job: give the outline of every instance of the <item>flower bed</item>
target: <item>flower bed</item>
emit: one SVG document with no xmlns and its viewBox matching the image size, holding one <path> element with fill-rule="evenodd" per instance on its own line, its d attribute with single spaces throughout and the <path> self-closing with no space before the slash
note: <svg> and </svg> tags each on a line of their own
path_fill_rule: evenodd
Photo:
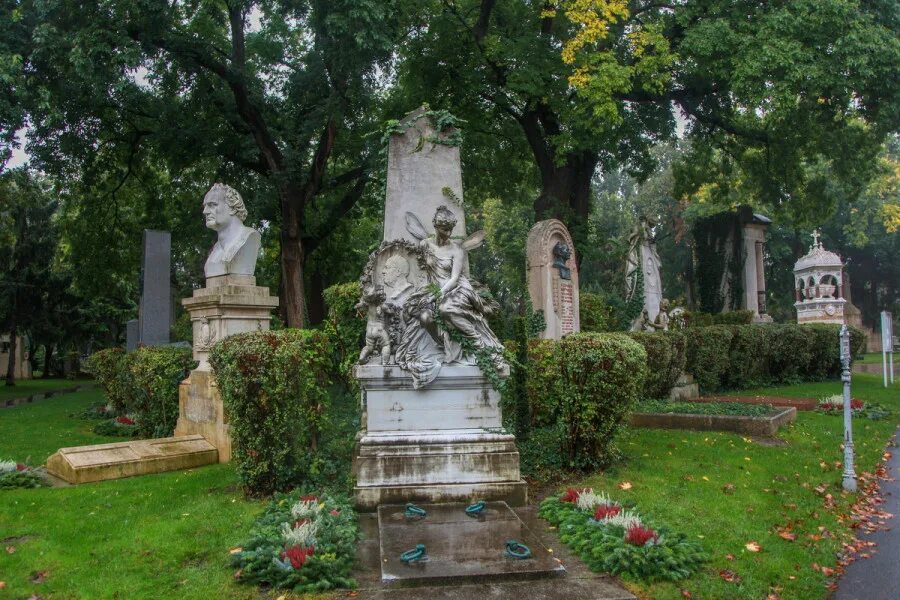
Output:
<svg viewBox="0 0 900 600">
<path fill-rule="evenodd" d="M 602 493 L 598 494 L 591 489 L 577 490 L 571 488 L 560 498 L 551 497 L 542 502 L 539 515 L 558 528 L 560 539 L 585 561 L 592 570 L 647 580 L 680 580 L 691 576 L 708 557 L 700 546 L 687 540 L 686 535 L 672 533 L 663 527 L 655 527 L 635 510 L 629 510 Z"/>
<path fill-rule="evenodd" d="M 862 400 L 855 398 L 851 398 L 850 404 L 851 412 L 854 417 L 865 417 L 870 419 L 877 420 L 888 416 L 892 413 L 883 406 L 878 404 L 866 404 Z M 844 404 L 843 395 L 836 394 L 819 399 L 818 403 L 817 410 L 825 414 L 843 416 Z"/>
<path fill-rule="evenodd" d="M 764 404 L 751 404 L 735 402 L 673 402 L 662 400 L 644 400 L 636 404 L 634 408 L 635 412 L 648 413 L 718 415 L 763 416 L 775 412 L 772 406 Z"/>
<path fill-rule="evenodd" d="M 0 460 L 0 489 L 27 488 L 33 488 L 42 487 L 44 484 L 43 480 L 38 473 L 26 465 L 12 461 Z"/>
<path fill-rule="evenodd" d="M 317 496 L 303 495 L 295 491 L 288 494 L 277 494 L 251 529 L 251 538 L 242 546 L 231 550 L 233 566 L 239 568 L 234 577 L 243 582 L 268 585 L 301 593 L 356 587 L 351 572 L 354 562 L 358 533 L 356 517 L 349 499 L 330 495 Z"/>
</svg>

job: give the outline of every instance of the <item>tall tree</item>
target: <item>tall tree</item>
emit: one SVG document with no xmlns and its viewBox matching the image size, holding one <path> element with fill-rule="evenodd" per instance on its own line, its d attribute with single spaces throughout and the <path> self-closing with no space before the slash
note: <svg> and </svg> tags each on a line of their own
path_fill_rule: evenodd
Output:
<svg viewBox="0 0 900 600">
<path fill-rule="evenodd" d="M 304 325 L 304 269 L 307 259 L 360 197 L 369 178 L 366 147 L 361 138 L 377 85 L 375 66 L 390 57 L 392 24 L 391 3 L 375 0 L 301 1 L 202 0 L 186 3 L 149 0 L 104 0 L 86 4 L 67 0 L 25 1 L 18 7 L 13 29 L 3 35 L 16 41 L 27 83 L 20 91 L 32 126 L 31 149 L 42 167 L 55 174 L 79 178 L 93 176 L 112 195 L 134 174 L 136 165 L 153 155 L 170 170 L 173 181 L 192 166 L 218 164 L 208 178 L 261 179 L 274 197 L 272 213 L 259 216 L 279 226 L 283 311 L 290 326 Z"/>
<path fill-rule="evenodd" d="M 871 165 L 885 134 L 898 126 L 899 52 L 897 11 L 893 3 L 838 0 L 765 2 L 722 0 L 659 3 L 651 0 L 409 0 L 410 34 L 401 48 L 400 87 L 414 102 L 437 98 L 472 123 L 505 137 L 513 126 L 532 153 L 541 186 L 533 204 L 538 217 L 555 215 L 572 224 L 585 222 L 590 211 L 591 181 L 597 171 L 621 166 L 641 178 L 654 168 L 649 150 L 656 142 L 672 138 L 676 129 L 675 110 L 686 116 L 696 157 L 718 152 L 729 161 L 707 164 L 717 170 L 695 173 L 695 186 L 736 164 L 745 171 L 749 194 L 774 204 L 795 203 L 808 212 L 820 203 L 825 166 L 833 188 L 848 196 L 860 193 L 871 174 Z"/>
</svg>

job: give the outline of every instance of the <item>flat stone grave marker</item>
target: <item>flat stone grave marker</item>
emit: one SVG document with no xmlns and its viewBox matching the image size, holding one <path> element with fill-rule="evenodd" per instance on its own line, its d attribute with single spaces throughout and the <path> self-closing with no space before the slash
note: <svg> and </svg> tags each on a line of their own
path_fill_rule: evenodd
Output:
<svg viewBox="0 0 900 600">
<path fill-rule="evenodd" d="M 418 505 L 428 513 L 423 519 L 405 518 L 405 505 L 381 505 L 378 510 L 382 583 L 400 586 L 437 585 L 509 580 L 534 579 L 564 575 L 566 569 L 542 544 L 539 539 L 503 501 L 488 502 L 482 514 L 476 517 L 467 516 L 464 504 L 432 504 Z M 531 559 L 516 559 L 505 554 L 506 541 L 515 540 L 529 547 L 532 553 Z M 404 563 L 400 558 L 401 554 L 417 546 L 424 543 L 429 561 L 420 563 Z"/>
</svg>

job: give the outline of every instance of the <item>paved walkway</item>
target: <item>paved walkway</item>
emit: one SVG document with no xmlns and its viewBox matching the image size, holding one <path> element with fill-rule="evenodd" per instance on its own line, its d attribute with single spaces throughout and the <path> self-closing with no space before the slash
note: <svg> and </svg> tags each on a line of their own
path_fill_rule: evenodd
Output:
<svg viewBox="0 0 900 600">
<path fill-rule="evenodd" d="M 887 528 L 870 534 L 862 534 L 860 538 L 877 543 L 868 559 L 858 559 L 847 567 L 844 574 L 840 580 L 838 589 L 832 597 L 835 600 L 895 600 L 900 598 L 900 449 L 897 445 L 900 440 L 900 429 L 899 427 L 888 449 L 893 455 L 886 465 L 887 479 L 880 482 L 881 493 L 884 503 L 880 509 L 894 515 Z"/>
</svg>

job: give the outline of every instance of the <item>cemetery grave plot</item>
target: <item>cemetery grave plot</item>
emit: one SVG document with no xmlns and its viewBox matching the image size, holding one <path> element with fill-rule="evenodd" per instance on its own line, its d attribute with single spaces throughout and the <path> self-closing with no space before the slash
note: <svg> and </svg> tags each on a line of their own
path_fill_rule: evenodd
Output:
<svg viewBox="0 0 900 600">
<path fill-rule="evenodd" d="M 646 401 L 637 406 L 630 418 L 630 424 L 635 427 L 641 427 L 671 429 L 687 429 L 705 431 L 728 431 L 753 435 L 774 436 L 781 427 L 796 420 L 797 409 L 793 407 L 774 407 L 767 405 L 732 403 L 690 403 L 686 402 L 674 403 Z"/>
</svg>

